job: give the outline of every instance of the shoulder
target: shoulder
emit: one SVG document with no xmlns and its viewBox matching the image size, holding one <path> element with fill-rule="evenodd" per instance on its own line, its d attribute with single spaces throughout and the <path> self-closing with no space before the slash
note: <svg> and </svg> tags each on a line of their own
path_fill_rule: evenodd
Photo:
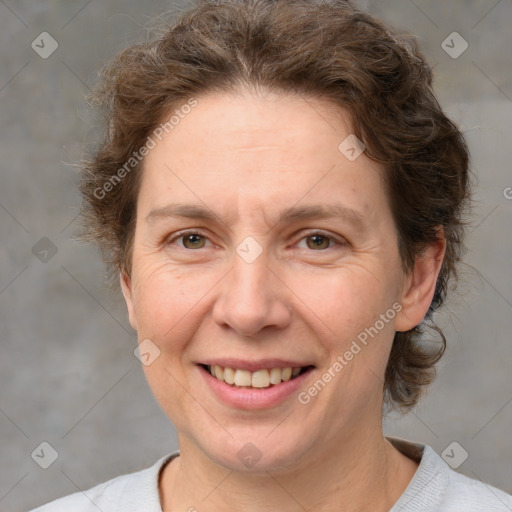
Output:
<svg viewBox="0 0 512 512">
<path fill-rule="evenodd" d="M 142 510 L 149 512 L 161 512 L 158 488 L 159 473 L 166 463 L 179 454 L 179 452 L 174 452 L 161 458 L 152 466 L 137 472 L 122 475 L 97 485 L 87 490 L 74 493 L 55 500 L 29 512 L 98 512 L 98 510 L 105 512 L 121 511 L 126 512 Z"/>
<path fill-rule="evenodd" d="M 67 511 L 82 512 L 88 512 L 94 510 L 111 511 L 125 488 L 132 488 L 133 493 L 133 486 L 138 487 L 137 481 L 140 477 L 137 473 L 127 475 L 123 475 L 102 483 L 84 491 L 80 491 L 57 499 L 35 509 L 30 512 L 63 512 Z"/>
<path fill-rule="evenodd" d="M 453 470 L 448 467 L 449 477 L 449 483 L 447 491 L 442 500 L 443 511 L 449 512 L 461 510 L 470 511 L 503 512 L 512 512 L 512 496 L 497 488 L 480 481 L 470 478 Z"/>
<path fill-rule="evenodd" d="M 390 512 L 512 512 L 512 496 L 492 486 L 464 475 L 454 470 L 428 445 L 423 445 L 396 438 L 387 438 L 399 451 L 419 462 L 419 466 L 413 478 L 400 498 Z"/>
</svg>

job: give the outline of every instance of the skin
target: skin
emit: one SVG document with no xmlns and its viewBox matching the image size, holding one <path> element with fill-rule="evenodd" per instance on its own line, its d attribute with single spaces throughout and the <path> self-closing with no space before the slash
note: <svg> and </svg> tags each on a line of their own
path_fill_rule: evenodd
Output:
<svg viewBox="0 0 512 512">
<path fill-rule="evenodd" d="M 121 272 L 121 283 L 132 327 L 137 331 L 139 341 L 150 339 L 161 350 L 158 358 L 144 369 L 148 383 L 160 405 L 177 429 L 180 455 L 164 468 L 159 485 L 163 510 L 323 511 L 388 511 L 404 491 L 417 469 L 417 463 L 401 454 L 382 435 L 382 407 L 384 374 L 395 331 L 407 331 L 421 322 L 431 302 L 445 250 L 444 237 L 429 247 L 408 275 L 403 273 L 397 247 L 397 235 L 382 180 L 383 170 L 363 154 L 350 162 L 337 147 L 351 133 L 348 113 L 325 99 L 238 90 L 231 94 L 216 92 L 197 98 L 198 104 L 145 158 L 138 204 L 131 273 Z M 254 411 L 230 407 L 215 397 L 199 373 L 196 361 L 218 356 L 251 359 L 270 357 L 309 361 L 316 366 L 301 391 L 307 390 L 349 347 L 358 334 L 374 324 L 396 302 L 403 308 L 306 406 L 299 403 L 295 394 L 275 407 Z M 363 216 L 364 229 L 340 218 L 277 223 L 279 212 L 291 206 L 336 203 L 357 210 Z M 146 220 L 149 211 L 175 202 L 205 205 L 218 216 L 216 222 L 170 217 Z M 263 251 L 250 265 L 236 253 L 237 246 L 249 235 L 255 238 Z M 245 467 L 236 454 L 249 441 L 263 456 L 252 468 Z M 198 239 L 172 238 L 183 228 L 204 236 Z M 327 238 L 313 243 L 311 231 L 320 229 Z"/>
</svg>

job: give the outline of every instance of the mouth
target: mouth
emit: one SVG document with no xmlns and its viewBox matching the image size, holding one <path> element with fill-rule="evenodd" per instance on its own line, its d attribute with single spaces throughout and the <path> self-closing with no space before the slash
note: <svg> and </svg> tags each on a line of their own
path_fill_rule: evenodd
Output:
<svg viewBox="0 0 512 512">
<path fill-rule="evenodd" d="M 236 368 L 211 364 L 199 364 L 198 366 L 203 370 L 219 381 L 233 388 L 260 389 L 272 388 L 281 385 L 282 383 L 294 380 L 309 372 L 315 368 L 313 365 L 299 366 L 261 368 L 251 371 L 247 369 Z"/>
</svg>

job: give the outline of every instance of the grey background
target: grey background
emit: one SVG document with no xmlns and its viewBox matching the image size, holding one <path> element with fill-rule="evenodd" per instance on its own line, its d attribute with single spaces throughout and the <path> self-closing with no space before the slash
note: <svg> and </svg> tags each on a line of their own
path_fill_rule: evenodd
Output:
<svg viewBox="0 0 512 512">
<path fill-rule="evenodd" d="M 159 13 L 188 4 L 130 0 L 102 2 L 95 0 L 0 0 L 0 109 L 1 113 L 0 248 L 0 511 L 22 511 L 128 472 L 143 469 L 177 447 L 174 429 L 151 395 L 138 360 L 133 355 L 137 337 L 129 325 L 123 303 L 103 286 L 103 263 L 95 248 L 74 241 L 78 205 L 77 170 L 68 164 L 78 161 L 83 143 L 94 138 L 94 121 L 82 100 L 96 81 L 98 68 L 126 45 L 145 39 L 147 22 Z M 470 455 L 457 470 L 512 493 L 512 380 L 510 368 L 512 316 L 511 237 L 512 200 L 505 197 L 504 190 L 512 185 L 510 168 L 512 115 L 512 0 L 485 0 L 477 1 L 378 0 L 358 3 L 397 28 L 415 33 L 436 71 L 435 87 L 442 106 L 464 131 L 470 144 L 477 193 L 468 242 L 467 264 L 458 292 L 437 319 L 448 337 L 448 351 L 439 366 L 439 376 L 422 403 L 404 419 L 395 414 L 385 421 L 386 433 L 429 444 L 439 453 L 456 440 Z M 452 31 L 458 31 L 470 46 L 457 60 L 450 57 L 440 45 Z M 42 59 L 30 46 L 41 32 L 48 31 L 60 46 L 48 59 Z M 42 441 L 52 444 L 59 456 L 48 469 L 41 469 L 30 456 Z M 32 251 L 42 237 L 49 238 L 57 251 L 45 264 Z"/>
</svg>

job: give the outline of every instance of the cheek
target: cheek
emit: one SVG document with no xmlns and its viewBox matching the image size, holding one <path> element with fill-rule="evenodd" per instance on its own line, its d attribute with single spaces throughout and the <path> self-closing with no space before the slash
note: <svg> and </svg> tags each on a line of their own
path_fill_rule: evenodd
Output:
<svg viewBox="0 0 512 512">
<path fill-rule="evenodd" d="M 350 340 L 366 328 L 374 324 L 380 314 L 384 313 L 392 306 L 395 295 L 388 288 L 383 280 L 385 273 L 384 269 L 372 268 L 369 264 L 364 266 L 360 265 L 348 265 L 342 268 L 316 270 L 309 274 L 303 272 L 290 274 L 288 279 L 289 285 L 297 298 L 296 303 L 299 308 L 321 331 L 330 342 L 342 348 L 346 342 Z"/>
<path fill-rule="evenodd" d="M 202 300 L 206 300 L 208 291 L 213 287 L 216 281 L 213 276 L 207 273 L 187 273 L 173 265 L 156 262 L 147 261 L 134 268 L 134 306 L 139 328 L 139 339 L 150 338 L 163 349 L 172 346 L 173 350 L 178 349 L 181 344 L 179 340 L 185 340 L 191 329 L 197 329 L 198 324 L 197 318 Z"/>
<path fill-rule="evenodd" d="M 315 333 L 316 341 L 326 350 L 325 371 L 331 370 L 331 374 L 325 374 L 325 379 L 333 382 L 321 399 L 334 405 L 333 410 L 338 410 L 338 405 L 348 411 L 370 402 L 372 396 L 379 397 L 394 334 L 394 319 L 396 312 L 392 307 L 396 297 L 392 286 L 393 278 L 389 271 L 386 279 L 384 269 L 377 273 L 377 267 L 353 265 L 342 269 L 325 269 L 324 274 L 316 272 L 314 276 L 303 275 L 295 280 L 290 286 L 301 300 L 299 308 L 299 321 L 308 323 L 309 331 Z M 381 320 L 381 315 L 385 315 L 385 320 Z M 340 401 L 340 394 L 345 397 Z M 337 360 L 338 366 L 333 366 Z"/>
</svg>

